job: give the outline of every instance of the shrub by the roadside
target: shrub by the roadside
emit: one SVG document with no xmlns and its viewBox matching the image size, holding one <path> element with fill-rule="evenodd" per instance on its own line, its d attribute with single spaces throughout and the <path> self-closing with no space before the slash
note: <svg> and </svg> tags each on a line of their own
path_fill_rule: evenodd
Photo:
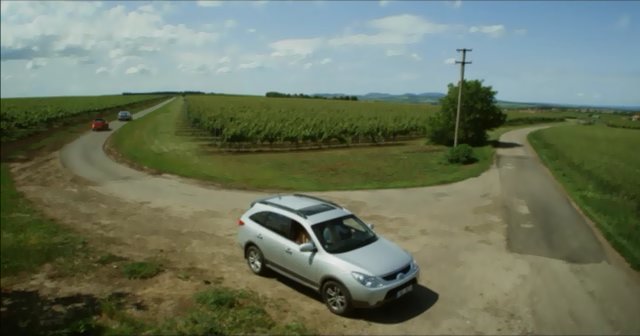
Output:
<svg viewBox="0 0 640 336">
<path fill-rule="evenodd" d="M 472 147 L 466 144 L 462 144 L 455 147 L 449 149 L 446 153 L 446 159 L 448 163 L 457 164 L 468 164 L 476 162 L 477 160 Z"/>
<path fill-rule="evenodd" d="M 162 267 L 160 263 L 156 261 L 148 261 L 144 262 L 134 262 L 125 264 L 123 268 L 123 272 L 126 277 L 130 279 L 146 279 L 151 278 L 158 274 L 162 271 Z"/>
</svg>

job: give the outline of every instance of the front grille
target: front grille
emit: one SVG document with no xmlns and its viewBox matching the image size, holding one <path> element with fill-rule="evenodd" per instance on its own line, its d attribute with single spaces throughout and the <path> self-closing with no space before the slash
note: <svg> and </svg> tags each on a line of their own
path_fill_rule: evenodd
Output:
<svg viewBox="0 0 640 336">
<path fill-rule="evenodd" d="M 387 281 L 391 281 L 396 280 L 397 276 L 401 273 L 405 274 L 405 275 L 409 273 L 410 269 L 410 264 L 407 264 L 406 266 L 401 269 L 398 270 L 387 275 L 382 277 L 383 279 Z"/>
<path fill-rule="evenodd" d="M 417 278 L 416 280 L 415 278 L 403 285 L 393 289 L 388 292 L 387 293 L 385 297 L 384 301 L 395 299 L 397 295 L 398 291 L 399 291 L 409 286 L 412 286 L 417 285 Z"/>
</svg>

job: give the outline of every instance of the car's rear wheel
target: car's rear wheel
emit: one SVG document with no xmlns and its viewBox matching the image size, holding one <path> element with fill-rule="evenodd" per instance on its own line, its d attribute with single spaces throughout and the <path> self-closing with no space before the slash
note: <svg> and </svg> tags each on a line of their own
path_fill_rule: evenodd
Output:
<svg viewBox="0 0 640 336">
<path fill-rule="evenodd" d="M 246 259 L 249 267 L 254 274 L 260 275 L 264 275 L 266 272 L 265 266 L 264 257 L 260 249 L 253 245 L 247 248 L 246 255 Z"/>
<path fill-rule="evenodd" d="M 348 291 L 343 285 L 336 281 L 328 280 L 322 287 L 322 296 L 325 303 L 331 312 L 338 315 L 344 316 L 351 312 L 353 307 L 351 301 L 350 293 Z"/>
</svg>

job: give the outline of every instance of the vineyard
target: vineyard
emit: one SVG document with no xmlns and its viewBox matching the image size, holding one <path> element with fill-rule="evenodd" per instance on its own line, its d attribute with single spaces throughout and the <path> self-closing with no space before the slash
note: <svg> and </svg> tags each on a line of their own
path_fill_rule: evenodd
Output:
<svg viewBox="0 0 640 336">
<path fill-rule="evenodd" d="M 83 116 L 87 118 L 92 118 L 103 112 L 129 107 L 136 104 L 161 99 L 160 95 L 114 95 L 112 96 L 57 97 L 21 98 L 5 98 L 1 99 L 0 120 L 0 129 L 2 136 L 2 141 L 13 140 L 24 137 L 36 132 L 48 129 L 67 122 L 75 117 Z"/>
<path fill-rule="evenodd" d="M 439 108 L 421 104 L 406 104 L 371 102 L 335 101 L 237 96 L 187 96 L 184 113 L 190 126 L 205 131 L 219 147 L 226 148 L 285 147 L 314 147 L 332 145 L 376 144 L 425 136 L 426 118 Z"/>
</svg>

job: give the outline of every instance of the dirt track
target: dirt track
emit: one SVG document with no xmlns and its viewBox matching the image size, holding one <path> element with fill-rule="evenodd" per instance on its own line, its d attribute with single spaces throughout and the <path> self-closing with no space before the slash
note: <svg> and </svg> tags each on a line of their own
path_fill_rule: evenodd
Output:
<svg viewBox="0 0 640 336">
<path fill-rule="evenodd" d="M 360 312 L 352 319 L 339 318 L 331 314 L 312 292 L 279 278 L 261 278 L 251 275 L 235 242 L 236 220 L 252 200 L 262 195 L 254 192 L 221 190 L 173 176 L 151 176 L 111 162 L 100 149 L 108 133 L 88 134 L 51 156 L 11 166 L 20 190 L 42 207 L 47 214 L 82 232 L 92 244 L 110 252 L 132 258 L 161 257 L 168 261 L 171 270 L 147 282 L 119 280 L 108 272 L 96 277 L 60 281 L 37 275 L 17 288 L 38 289 L 50 294 L 86 293 L 101 294 L 117 287 L 137 293 L 144 299 L 152 312 L 169 315 L 180 310 L 192 292 L 205 286 L 204 279 L 233 287 L 253 289 L 274 300 L 284 302 L 289 310 L 277 314 L 284 318 L 299 316 L 309 325 L 326 334 L 549 334 L 640 334 L 640 277 L 624 264 L 571 207 L 564 195 L 524 143 L 529 128 L 504 134 L 502 141 L 511 144 L 499 149 L 497 164 L 479 177 L 450 185 L 409 189 L 317 193 L 321 196 L 340 202 L 376 226 L 376 231 L 412 252 L 422 268 L 421 286 L 411 297 L 378 310 Z M 179 272 L 189 273 L 190 280 L 179 280 Z"/>
</svg>

